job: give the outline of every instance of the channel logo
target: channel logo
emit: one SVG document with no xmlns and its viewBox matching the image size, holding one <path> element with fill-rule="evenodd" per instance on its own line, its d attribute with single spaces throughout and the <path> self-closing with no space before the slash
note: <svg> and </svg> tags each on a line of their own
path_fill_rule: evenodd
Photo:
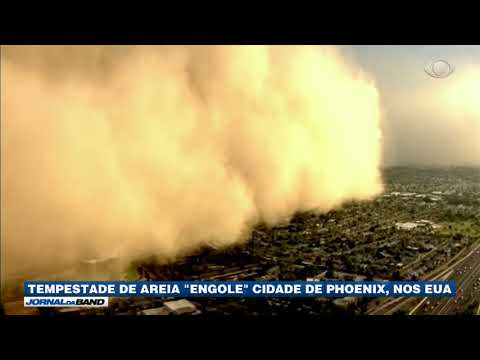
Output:
<svg viewBox="0 0 480 360">
<path fill-rule="evenodd" d="M 24 297 L 24 307 L 108 307 L 108 297 Z"/>
<path fill-rule="evenodd" d="M 455 67 L 444 59 L 435 59 L 426 65 L 424 69 L 426 73 L 430 76 L 434 78 L 440 79 L 445 78 L 449 76 L 455 71 Z"/>
</svg>

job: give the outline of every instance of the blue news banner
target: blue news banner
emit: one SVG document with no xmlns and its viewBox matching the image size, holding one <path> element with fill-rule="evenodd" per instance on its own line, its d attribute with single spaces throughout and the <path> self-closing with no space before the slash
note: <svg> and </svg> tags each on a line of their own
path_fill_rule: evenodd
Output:
<svg viewBox="0 0 480 360">
<path fill-rule="evenodd" d="M 24 286 L 24 297 L 31 297 L 171 297 L 299 297 L 399 297 L 453 297 L 457 294 L 455 281 L 141 281 L 137 282 L 121 281 L 106 282 L 102 281 L 25 281 Z"/>
</svg>

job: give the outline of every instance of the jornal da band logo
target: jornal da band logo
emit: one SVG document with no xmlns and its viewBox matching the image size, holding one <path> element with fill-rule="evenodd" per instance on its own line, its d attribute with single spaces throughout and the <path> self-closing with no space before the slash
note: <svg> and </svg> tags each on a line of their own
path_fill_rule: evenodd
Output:
<svg viewBox="0 0 480 360">
<path fill-rule="evenodd" d="M 108 307 L 108 297 L 24 297 L 24 307 L 67 307 L 71 306 L 78 307 Z"/>
</svg>

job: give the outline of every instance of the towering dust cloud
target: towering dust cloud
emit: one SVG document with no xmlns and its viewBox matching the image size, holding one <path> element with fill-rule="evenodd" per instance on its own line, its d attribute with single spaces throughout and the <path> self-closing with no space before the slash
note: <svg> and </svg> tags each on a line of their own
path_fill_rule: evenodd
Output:
<svg viewBox="0 0 480 360">
<path fill-rule="evenodd" d="M 213 46 L 109 47 L 3 47 L 2 51 L 1 124 L 2 195 L 1 200 L 3 260 L 7 276 L 28 270 L 41 271 L 90 257 L 113 255 L 128 259 L 151 255 L 171 259 L 206 244 L 227 245 L 246 239 L 252 226 L 261 220 L 273 225 L 299 210 L 314 209 L 325 211 L 348 199 L 367 199 L 382 190 L 378 168 L 381 161 L 380 107 L 376 87 L 361 71 L 344 59 L 338 49 L 327 47 Z"/>
</svg>

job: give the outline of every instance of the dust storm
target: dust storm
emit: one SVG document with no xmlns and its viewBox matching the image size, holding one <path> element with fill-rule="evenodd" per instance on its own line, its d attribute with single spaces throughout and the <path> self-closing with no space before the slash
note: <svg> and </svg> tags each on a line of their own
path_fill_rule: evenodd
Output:
<svg viewBox="0 0 480 360">
<path fill-rule="evenodd" d="M 101 46 L 2 46 L 1 93 L 1 197 L 3 273 L 6 277 L 24 272 L 39 273 L 89 258 L 116 256 L 127 261 L 153 255 L 161 259 L 174 259 L 206 244 L 221 247 L 247 240 L 252 227 L 260 221 L 272 225 L 302 210 L 327 211 L 351 199 L 367 199 L 381 192 L 381 109 L 378 92 L 372 79 L 333 46 L 147 46 L 125 47 Z"/>
</svg>

